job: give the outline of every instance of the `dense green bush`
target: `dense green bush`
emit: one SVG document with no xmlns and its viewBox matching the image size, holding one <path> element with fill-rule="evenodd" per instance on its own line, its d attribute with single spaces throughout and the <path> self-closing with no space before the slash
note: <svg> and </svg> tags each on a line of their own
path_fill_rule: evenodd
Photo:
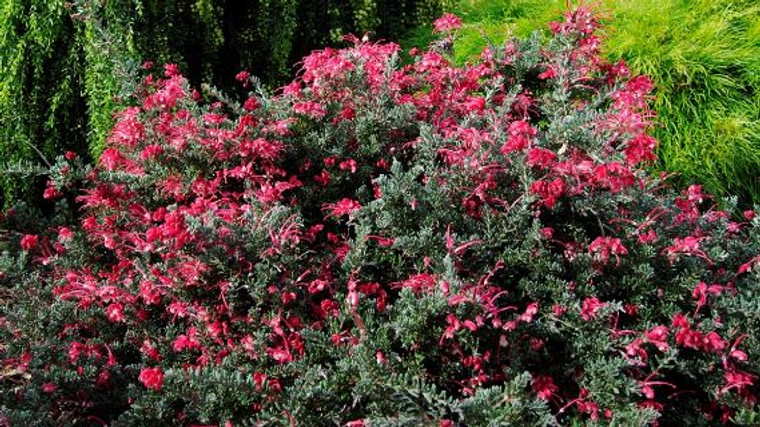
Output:
<svg viewBox="0 0 760 427">
<path fill-rule="evenodd" d="M 612 25 L 606 31 L 604 53 L 611 61 L 624 57 L 634 72 L 650 75 L 657 83 L 655 107 L 658 113 L 660 126 L 654 133 L 660 141 L 661 169 L 683 175 L 683 183 L 700 182 L 719 195 L 737 195 L 745 202 L 760 201 L 760 3 L 754 0 L 605 0 L 599 4 Z M 523 36 L 562 13 L 566 0 L 462 0 L 456 9 L 465 22 L 455 49 L 459 62 L 473 59 L 485 44 L 484 34 L 495 43 L 501 43 L 511 34 Z M 408 38 L 404 45 L 425 45 L 429 39 L 428 32 L 422 29 Z"/>
<path fill-rule="evenodd" d="M 698 185 L 679 192 L 641 169 L 655 159 L 649 106 L 652 81 L 599 58 L 596 17 L 583 7 L 552 25 L 552 36 L 510 40 L 472 65 L 454 66 L 446 54 L 460 21 L 447 14 L 433 25 L 443 36 L 434 49 L 412 52 L 412 64 L 402 64 L 397 45 L 353 40 L 352 48 L 319 50 L 304 59 L 302 75 L 271 97 L 243 72 L 236 77 L 252 90 L 241 103 L 194 90 L 172 64 L 142 80 L 134 105 L 122 111 L 96 169 L 83 168 L 73 153 L 59 159 L 45 194 L 65 206 L 74 194 L 82 216 L 38 232 L 23 212 L 9 214 L 14 249 L 0 257 L 2 289 L 0 415 L 13 425 L 340 425 L 357 426 L 604 425 L 706 425 L 756 422 L 760 349 L 760 219 L 754 211 L 718 211 Z"/>
<path fill-rule="evenodd" d="M 67 150 L 95 157 L 102 151 L 108 132 L 113 124 L 112 116 L 121 98 L 129 95 L 134 85 L 136 66 L 146 59 L 179 64 L 192 83 L 208 82 L 222 89 L 232 89 L 235 71 L 246 69 L 270 85 L 278 85 L 295 75 L 294 63 L 314 48 L 340 42 L 343 34 L 371 32 L 376 37 L 397 37 L 410 27 L 439 15 L 446 0 L 269 0 L 247 1 L 208 0 L 5 0 L 0 7 L 0 172 L 0 206 L 7 207 L 17 200 L 34 198 L 40 179 L 35 178 L 39 168 Z"/>
</svg>

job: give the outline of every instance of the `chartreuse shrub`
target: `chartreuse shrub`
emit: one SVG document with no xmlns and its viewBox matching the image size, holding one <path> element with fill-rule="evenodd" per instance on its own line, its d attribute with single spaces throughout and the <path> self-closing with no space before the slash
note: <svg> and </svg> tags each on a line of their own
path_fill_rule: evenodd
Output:
<svg viewBox="0 0 760 427">
<path fill-rule="evenodd" d="M 476 64 L 459 66 L 439 50 L 413 51 L 414 62 L 404 66 L 396 44 L 375 44 L 354 39 L 351 48 L 318 50 L 304 59 L 302 74 L 271 97 L 243 72 L 236 77 L 253 90 L 242 103 L 192 88 L 174 65 L 166 65 L 164 76 L 147 75 L 136 91 L 136 104 L 122 111 L 96 168 L 82 168 L 73 154 L 59 159 L 46 192 L 63 206 L 73 192 L 82 214 L 76 226 L 65 222 L 36 233 L 20 211 L 5 218 L 14 228 L 29 227 L 9 242 L 19 249 L 3 258 L 2 413 L 10 424 L 213 425 L 609 425 L 756 423 L 760 348 L 760 220 L 753 211 L 718 210 L 698 185 L 680 193 L 641 169 L 656 158 L 649 102 L 653 83 L 599 57 L 598 20 L 584 7 L 551 24 L 551 37 L 512 38 L 504 46 L 486 50 Z M 444 52 L 461 22 L 448 14 L 434 23 Z"/>
<path fill-rule="evenodd" d="M 654 107 L 658 113 L 657 126 L 653 133 L 660 141 L 660 168 L 680 174 L 682 183 L 701 182 L 710 190 L 722 195 L 736 195 L 747 204 L 760 198 L 760 51 L 760 4 L 752 0 L 604 0 L 599 7 L 613 24 L 604 34 L 604 57 L 613 62 L 623 57 L 634 72 L 649 75 L 656 82 Z M 559 16 L 567 3 L 563 0 L 462 0 L 455 8 L 465 21 L 455 48 L 456 60 L 461 63 L 476 57 L 488 42 L 501 43 L 512 35 L 527 36 L 543 22 Z M 417 30 L 403 44 L 424 46 L 429 40 L 428 31 Z"/>
</svg>

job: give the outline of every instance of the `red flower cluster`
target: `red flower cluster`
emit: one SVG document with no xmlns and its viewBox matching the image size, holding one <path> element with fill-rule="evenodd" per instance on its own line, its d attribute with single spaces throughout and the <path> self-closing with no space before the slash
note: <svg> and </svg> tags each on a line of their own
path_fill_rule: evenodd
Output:
<svg viewBox="0 0 760 427">
<path fill-rule="evenodd" d="M 450 32 L 454 30 L 461 28 L 462 23 L 461 19 L 457 16 L 451 13 L 447 13 L 438 19 L 433 23 L 434 32 L 439 33 L 443 33 Z"/>
<path fill-rule="evenodd" d="M 140 373 L 138 380 L 145 385 L 148 389 L 158 391 L 162 389 L 164 377 L 163 371 L 159 368 L 144 368 Z"/>
</svg>

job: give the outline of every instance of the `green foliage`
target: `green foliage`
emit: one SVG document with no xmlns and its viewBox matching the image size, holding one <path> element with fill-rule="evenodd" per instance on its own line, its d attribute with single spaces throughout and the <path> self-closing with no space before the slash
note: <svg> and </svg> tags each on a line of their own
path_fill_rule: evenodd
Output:
<svg viewBox="0 0 760 427">
<path fill-rule="evenodd" d="M 86 104 L 80 94 L 84 89 L 82 46 L 77 41 L 75 24 L 70 18 L 64 1 L 32 0 L 6 0 L 0 8 L 0 160 L 16 164 L 20 161 L 45 164 L 57 154 L 71 148 L 80 151 L 85 148 Z M 38 193 L 37 181 L 10 171 L 4 171 L 0 176 L 0 205 L 8 206 L 15 198 L 27 198 L 32 194 Z"/>
<path fill-rule="evenodd" d="M 139 4 L 140 0 L 118 0 L 103 3 L 95 1 L 85 1 L 80 6 L 80 12 L 84 18 L 84 23 L 79 29 L 82 44 L 84 48 L 86 66 L 84 76 L 86 97 L 88 105 L 89 133 L 88 137 L 90 154 L 95 158 L 99 155 L 105 144 L 108 134 L 113 126 L 113 114 L 120 105 L 119 99 L 127 96 L 134 90 L 133 81 L 134 71 L 140 57 L 136 51 L 132 37 L 133 33 L 132 23 L 128 17 Z"/>
<path fill-rule="evenodd" d="M 750 0 L 604 0 L 600 6 L 611 25 L 605 37 L 605 54 L 612 60 L 625 59 L 633 72 L 650 75 L 657 84 L 656 98 L 653 104 L 659 116 L 660 127 L 654 133 L 660 141 L 660 167 L 666 171 L 681 174 L 683 183 L 700 182 L 719 195 L 737 194 L 744 203 L 760 200 L 760 42 L 760 3 Z M 566 6 L 565 0 L 463 0 L 452 9 L 465 20 L 455 51 L 459 63 L 474 59 L 487 42 L 502 43 L 511 35 L 525 36 L 537 28 L 546 28 L 545 22 L 558 19 Z M 405 40 L 405 46 L 423 46 L 431 40 L 428 29 L 417 29 Z"/>
</svg>

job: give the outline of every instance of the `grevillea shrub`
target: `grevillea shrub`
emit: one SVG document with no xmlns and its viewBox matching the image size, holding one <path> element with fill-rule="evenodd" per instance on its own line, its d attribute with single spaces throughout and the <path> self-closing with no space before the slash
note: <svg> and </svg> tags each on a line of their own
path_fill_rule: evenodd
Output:
<svg viewBox="0 0 760 427">
<path fill-rule="evenodd" d="M 553 37 L 544 45 L 535 37 L 487 49 L 477 64 L 454 67 L 444 53 L 460 22 L 447 15 L 434 25 L 444 38 L 436 50 L 412 52 L 413 64 L 401 65 L 397 45 L 351 40 L 351 48 L 316 52 L 304 59 L 301 76 L 272 97 L 255 90 L 242 104 L 194 91 L 171 65 L 163 77 L 147 76 L 137 93 L 140 103 L 121 112 L 98 167 L 85 173 L 61 160 L 47 193 L 51 199 L 70 193 L 70 179 L 84 179 L 79 224 L 17 238 L 21 255 L 6 258 L 4 281 L 13 288 L 4 306 L 2 412 L 8 420 L 47 424 L 186 425 L 640 425 L 648 423 L 697 425 L 743 422 L 756 418 L 760 351 L 760 220 L 752 213 L 716 211 L 710 197 L 694 186 L 682 193 L 669 189 L 665 179 L 648 177 L 641 168 L 654 157 L 655 140 L 647 134 L 653 114 L 646 106 L 653 83 L 599 57 L 598 21 L 583 7 L 551 26 Z M 255 89 L 255 84 L 242 72 L 239 80 Z"/>
</svg>

